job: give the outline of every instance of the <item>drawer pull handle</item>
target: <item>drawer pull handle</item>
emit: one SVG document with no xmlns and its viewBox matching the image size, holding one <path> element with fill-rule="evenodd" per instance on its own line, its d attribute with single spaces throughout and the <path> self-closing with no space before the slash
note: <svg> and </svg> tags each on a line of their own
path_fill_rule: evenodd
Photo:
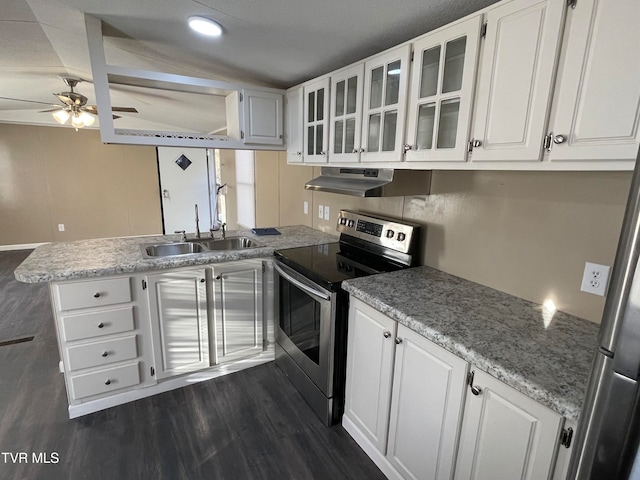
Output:
<svg viewBox="0 0 640 480">
<path fill-rule="evenodd" d="M 110 354 L 106 351 L 105 351 L 101 354 L 102 357 L 106 357 Z"/>
<path fill-rule="evenodd" d="M 101 322 L 101 323 L 98 324 L 98 328 L 100 328 L 101 329 L 105 327 L 105 324 Z"/>
<path fill-rule="evenodd" d="M 102 295 L 98 292 L 97 292 L 96 293 L 95 292 L 93 296 L 94 298 L 98 298 Z"/>
<path fill-rule="evenodd" d="M 384 331 L 383 334 L 384 338 L 389 338 L 391 336 L 391 332 L 389 331 Z"/>
<path fill-rule="evenodd" d="M 402 342 L 403 341 L 401 337 L 396 337 L 395 339 L 395 343 L 398 345 L 400 345 Z"/>
<path fill-rule="evenodd" d="M 105 382 L 105 386 L 106 384 L 107 386 L 111 384 L 111 380 L 109 379 L 108 378 Z"/>
</svg>

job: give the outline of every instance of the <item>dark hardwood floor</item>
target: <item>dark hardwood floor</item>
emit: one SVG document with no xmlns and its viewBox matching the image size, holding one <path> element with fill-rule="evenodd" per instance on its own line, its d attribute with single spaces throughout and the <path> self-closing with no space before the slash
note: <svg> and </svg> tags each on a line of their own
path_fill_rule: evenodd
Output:
<svg viewBox="0 0 640 480">
<path fill-rule="evenodd" d="M 385 477 L 340 426 L 325 428 L 283 374 L 271 363 L 71 420 L 67 416 L 64 380 L 57 367 L 59 359 L 47 284 L 28 285 L 14 281 L 13 270 L 28 255 L 28 251 L 0 252 L 0 407 L 0 479 L 94 480 L 161 479 L 180 480 L 225 479 L 381 479 Z M 2 344 L 10 340 L 32 336 L 34 340 L 13 344 Z"/>
</svg>

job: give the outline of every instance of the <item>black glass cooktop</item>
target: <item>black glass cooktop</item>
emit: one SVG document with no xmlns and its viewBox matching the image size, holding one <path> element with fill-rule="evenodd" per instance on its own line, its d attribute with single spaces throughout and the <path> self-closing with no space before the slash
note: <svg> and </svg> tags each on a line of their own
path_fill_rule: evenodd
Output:
<svg viewBox="0 0 640 480">
<path fill-rule="evenodd" d="M 383 258 L 339 242 L 325 244 L 278 250 L 273 254 L 282 262 L 311 280 L 331 290 L 335 290 L 343 280 L 397 270 L 405 267 L 387 260 Z"/>
</svg>

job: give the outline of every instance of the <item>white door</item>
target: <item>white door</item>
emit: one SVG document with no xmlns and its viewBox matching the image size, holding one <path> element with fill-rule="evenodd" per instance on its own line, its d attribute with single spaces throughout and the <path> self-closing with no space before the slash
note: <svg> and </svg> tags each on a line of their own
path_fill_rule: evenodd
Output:
<svg viewBox="0 0 640 480">
<path fill-rule="evenodd" d="M 500 2 L 498 7 L 490 9 L 486 14 L 487 29 L 480 59 L 472 132 L 473 149 L 469 157 L 471 161 L 539 161 L 542 157 L 542 144 L 545 136 L 556 62 L 560 45 L 566 2 L 551 0 L 536 1 L 528 0 L 514 0 L 509 2 Z"/>
<path fill-rule="evenodd" d="M 329 162 L 359 162 L 361 152 L 361 134 L 364 64 L 360 63 L 331 77 L 331 100 L 330 115 L 331 121 L 329 149 Z"/>
<path fill-rule="evenodd" d="M 147 276 L 150 314 L 152 325 L 156 377 L 159 379 L 210 367 L 206 287 L 206 275 L 205 268 L 181 270 Z"/>
<path fill-rule="evenodd" d="M 304 122 L 304 127 L 303 136 L 305 148 L 303 154 L 305 163 L 326 163 L 327 159 L 329 128 L 329 91 L 330 81 L 328 77 L 312 83 L 304 87 L 304 112 L 303 116 Z"/>
<path fill-rule="evenodd" d="M 404 478 L 426 480 L 451 480 L 453 472 L 466 384 L 467 362 L 436 345 L 402 325 L 398 325 L 397 340 L 387 454 L 387 458 Z"/>
<path fill-rule="evenodd" d="M 362 141 L 365 146 L 360 162 L 398 162 L 403 160 L 403 144 L 405 128 L 405 117 L 408 89 L 411 45 L 405 45 L 389 52 L 377 56 L 365 62 L 365 84 L 364 88 Z"/>
<path fill-rule="evenodd" d="M 213 279 L 214 317 L 215 327 L 211 344 L 215 346 L 215 352 L 212 358 L 216 364 L 238 360 L 262 352 L 263 348 L 263 335 L 262 266 L 262 261 L 247 261 L 228 264 L 215 265 L 212 270 Z"/>
<path fill-rule="evenodd" d="M 287 91 L 285 98 L 285 120 L 287 136 L 286 135 L 287 158 L 287 163 L 301 163 L 303 160 L 303 89 L 299 87 Z"/>
<path fill-rule="evenodd" d="M 554 99 L 554 116 L 550 124 L 549 131 L 557 143 L 551 143 L 550 160 L 604 160 L 608 162 L 618 160 L 635 160 L 640 140 L 640 55 L 637 51 L 640 41 L 640 3 L 636 0 L 618 0 L 611 2 L 600 0 L 580 0 L 573 9 L 569 8 L 563 53 Z"/>
<path fill-rule="evenodd" d="M 471 102 L 476 70 L 480 37 L 481 15 L 444 29 L 420 39 L 414 45 L 414 58 L 408 110 L 407 143 L 411 148 L 406 152 L 406 161 L 462 161 L 466 160 L 467 142 L 471 120 Z"/>
<path fill-rule="evenodd" d="M 397 323 L 388 317 L 359 301 L 352 299 L 349 316 L 345 408 L 344 417 L 384 455 L 386 451 L 390 399 L 393 368 L 394 340 Z M 343 418 L 343 426 L 353 435 Z"/>
<path fill-rule="evenodd" d="M 212 212 L 216 212 L 213 204 L 215 195 L 210 194 L 215 191 L 215 169 L 213 165 L 213 157 L 209 158 L 207 154 L 207 149 L 197 148 L 167 147 L 157 147 L 164 230 L 164 234 L 170 234 L 181 229 L 191 233 L 196 231 L 195 214 L 195 205 L 198 204 L 199 230 L 207 233 L 212 224 Z"/>
<path fill-rule="evenodd" d="M 279 93 L 261 91 L 257 90 L 243 89 L 242 94 L 243 122 L 244 128 L 241 134 L 244 143 L 249 144 L 253 143 L 258 144 L 283 145 L 283 95 Z"/>
<path fill-rule="evenodd" d="M 558 414 L 483 372 L 474 370 L 473 385 L 481 390 L 475 395 L 468 391 L 464 412 L 456 470 L 456 480 L 486 480 L 507 479 L 540 480 L 550 479 L 553 473 L 554 461 L 562 424 L 562 417 Z"/>
</svg>

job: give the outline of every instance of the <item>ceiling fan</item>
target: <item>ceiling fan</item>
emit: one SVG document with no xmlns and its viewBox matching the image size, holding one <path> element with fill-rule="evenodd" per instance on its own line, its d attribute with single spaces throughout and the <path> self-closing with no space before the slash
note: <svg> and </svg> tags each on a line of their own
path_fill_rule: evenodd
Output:
<svg viewBox="0 0 640 480">
<path fill-rule="evenodd" d="M 70 88 L 69 92 L 53 93 L 63 104 L 57 104 L 4 97 L 0 97 L 0 99 L 34 103 L 56 107 L 52 109 L 44 110 L 37 113 L 43 113 L 52 112 L 53 118 L 60 124 L 64 124 L 71 119 L 71 125 L 77 130 L 84 127 L 93 125 L 95 121 L 94 116 L 98 114 L 97 106 L 93 105 L 86 105 L 88 98 L 80 93 L 74 91 L 74 87 L 83 80 L 70 77 L 62 77 L 63 82 Z M 137 109 L 130 107 L 112 107 L 112 111 L 119 112 L 138 113 Z M 113 115 L 113 119 L 122 118 L 118 115 Z"/>
</svg>

